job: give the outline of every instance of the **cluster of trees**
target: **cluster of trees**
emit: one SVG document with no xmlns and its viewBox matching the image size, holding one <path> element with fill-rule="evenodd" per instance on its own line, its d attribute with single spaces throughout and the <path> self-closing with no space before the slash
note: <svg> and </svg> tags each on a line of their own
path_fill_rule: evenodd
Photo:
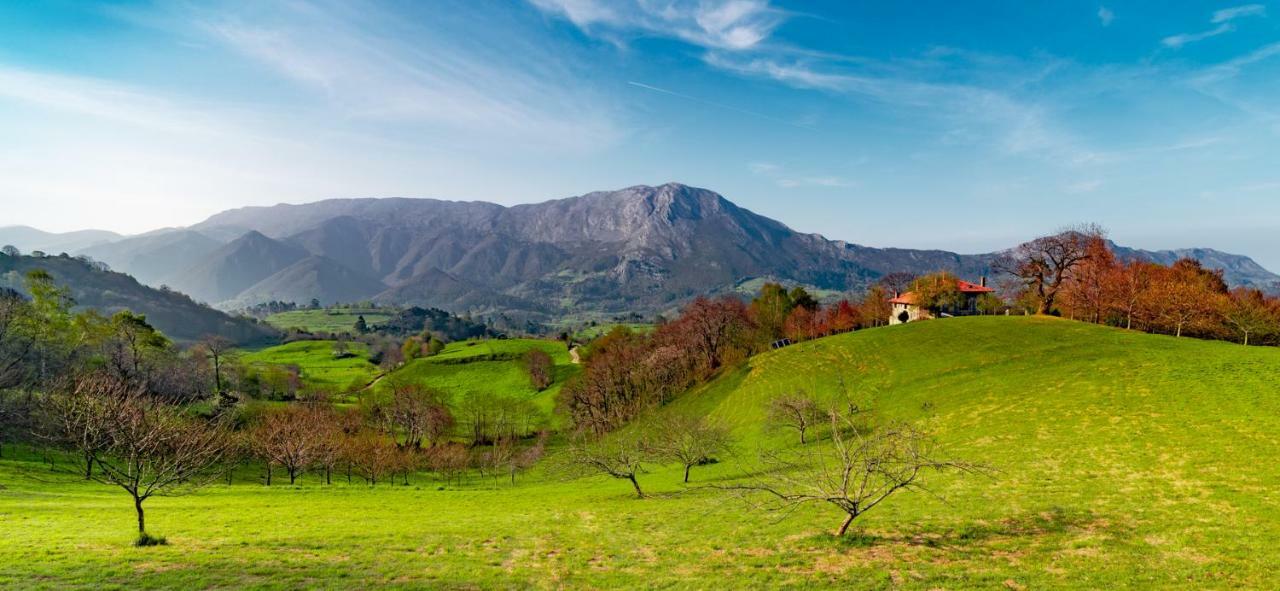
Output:
<svg viewBox="0 0 1280 591">
<path fill-rule="evenodd" d="M 1027 243 L 1015 251 L 1002 265 L 1021 282 L 1015 297 L 1024 306 L 1039 313 L 1058 314 L 1079 320 L 1163 334 L 1238 341 L 1244 344 L 1280 344 L 1280 300 L 1260 290 L 1241 287 L 1230 290 L 1220 271 L 1206 269 L 1197 260 L 1185 258 L 1167 266 L 1139 259 L 1123 260 L 1116 256 L 1099 227 L 1090 227 L 1072 229 Z"/>
<path fill-rule="evenodd" d="M 445 341 L 463 340 L 488 336 L 497 336 L 485 323 L 471 318 L 469 315 L 459 316 L 446 311 L 434 308 L 423 308 L 414 306 L 400 311 L 386 322 L 376 327 L 380 331 L 392 335 L 401 336 L 427 333 L 432 334 Z"/>
<path fill-rule="evenodd" d="M 599 435 L 613 430 L 632 420 L 648 409 L 666 402 L 695 383 L 707 379 L 722 367 L 740 362 L 755 348 L 752 337 L 755 329 L 745 304 L 736 298 L 726 296 L 718 299 L 698 298 L 685 308 L 679 317 L 660 326 L 650 334 L 641 334 L 624 327 L 617 327 L 591 344 L 583 356 L 585 370 L 567 382 L 560 395 L 560 403 L 578 431 Z"/>
<path fill-rule="evenodd" d="M 370 485 L 400 477 L 407 484 L 412 473 L 428 470 L 453 479 L 472 469 L 509 475 L 514 484 L 515 476 L 533 466 L 545 450 L 545 435 L 539 435 L 534 443 L 526 445 L 534 431 L 529 411 L 480 394 L 470 398 L 454 413 L 441 393 L 416 383 L 395 383 L 387 394 L 366 399 L 360 408 L 341 410 L 320 396 L 264 413 L 250 423 L 244 443 L 246 454 L 263 462 L 265 484 L 273 483 L 273 469 L 283 469 L 292 485 L 305 472 L 319 473 L 329 485 L 335 472 L 344 473 L 348 483 L 358 476 Z M 471 444 L 459 442 L 459 436 Z"/>
<path fill-rule="evenodd" d="M 739 364 L 751 355 L 766 350 L 783 339 L 794 342 L 885 324 L 890 316 L 888 287 L 874 284 L 859 303 L 845 299 L 823 306 L 801 286 L 788 290 L 778 283 L 766 283 L 757 297 L 748 304 L 735 297 L 698 298 L 682 310 L 678 317 L 661 323 L 652 333 L 642 334 L 619 325 L 584 348 L 585 370 L 566 384 L 559 400 L 579 432 L 604 433 L 618 428 L 650 408 L 665 403 L 675 395 L 711 377 L 723 367 Z"/>
<path fill-rule="evenodd" d="M 802 287 L 795 287 L 789 290 L 777 283 L 766 283 L 759 294 L 749 305 L 750 316 L 755 325 L 756 333 L 754 339 L 758 349 L 784 338 L 792 342 L 797 342 L 863 328 L 884 325 L 890 314 L 887 302 L 890 296 L 882 284 L 873 285 L 864 295 L 861 301 L 841 300 L 826 306 L 822 305 Z"/>
<path fill-rule="evenodd" d="M 571 442 L 560 457 L 560 469 L 571 477 L 600 474 L 628 481 L 639 499 L 645 496 L 638 478 L 646 464 L 677 464 L 683 467 L 683 483 L 689 483 L 691 468 L 719 461 L 720 456 L 732 452 L 732 438 L 727 427 L 706 417 L 686 414 L 673 414 L 642 421 L 623 432 L 608 438 L 595 438 L 583 433 Z"/>
</svg>

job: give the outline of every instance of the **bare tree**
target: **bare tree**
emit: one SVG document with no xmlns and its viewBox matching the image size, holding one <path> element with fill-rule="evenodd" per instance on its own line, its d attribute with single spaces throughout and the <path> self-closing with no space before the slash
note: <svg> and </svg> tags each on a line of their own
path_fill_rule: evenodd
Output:
<svg viewBox="0 0 1280 591">
<path fill-rule="evenodd" d="M 223 363 L 234 348 L 234 344 L 228 339 L 219 335 L 205 335 L 198 344 L 198 351 L 209 359 L 213 363 L 216 392 L 221 395 L 224 391 L 221 372 Z"/>
<path fill-rule="evenodd" d="M 391 441 L 376 431 L 366 430 L 346 439 L 344 454 L 347 462 L 371 485 L 376 485 L 380 479 L 393 473 L 401 464 L 400 449 Z"/>
<path fill-rule="evenodd" d="M 220 424 L 207 424 L 188 418 L 180 408 L 162 403 L 119 381 L 98 374 L 82 378 L 76 386 L 74 397 L 92 398 L 94 402 L 75 405 L 76 412 L 93 413 L 97 418 L 63 422 L 74 425 L 94 424 L 106 429 L 101 437 L 106 443 L 91 456 L 97 470 L 92 476 L 96 480 L 122 488 L 133 497 L 141 545 L 147 541 L 143 503 L 151 497 L 176 495 L 190 492 L 218 477 L 210 468 L 224 459 L 231 446 L 226 429 Z"/>
<path fill-rule="evenodd" d="M 524 355 L 524 364 L 529 376 L 531 385 L 538 391 L 544 390 L 552 384 L 554 367 L 551 356 L 540 349 L 532 349 Z"/>
<path fill-rule="evenodd" d="M 1091 241 L 1102 238 L 1105 233 L 1098 225 L 1083 225 L 1065 230 L 1053 235 L 1041 237 L 1021 245 L 994 263 L 996 269 L 1018 277 L 1029 291 L 1035 295 L 1038 301 L 1037 314 L 1048 314 L 1053 310 L 1057 295 L 1074 268 L 1089 258 L 1089 246 Z"/>
<path fill-rule="evenodd" d="M 783 452 L 768 453 L 762 457 L 763 469 L 751 484 L 728 487 L 736 490 L 762 494 L 767 498 L 756 506 L 768 510 L 781 512 L 785 515 L 806 504 L 827 503 L 838 507 L 846 516 L 834 534 L 842 537 L 856 519 L 897 493 L 910 490 L 930 492 L 922 478 L 925 473 L 952 469 L 963 472 L 984 472 L 985 468 L 977 464 L 954 460 L 939 459 L 933 456 L 932 441 L 925 433 L 908 424 L 891 424 L 869 432 L 855 425 L 851 417 L 832 412 L 831 416 L 832 436 L 822 444 Z"/>
<path fill-rule="evenodd" d="M 817 421 L 821 421 L 822 413 L 814 399 L 800 389 L 794 393 L 777 397 L 770 402 L 768 409 L 768 417 L 771 422 L 781 427 L 795 429 L 799 434 L 801 444 L 807 443 L 806 435 L 808 430 Z"/>
<path fill-rule="evenodd" d="M 671 414 L 654 421 L 650 428 L 651 433 L 648 444 L 655 457 L 679 463 L 683 466 L 683 482 L 688 483 L 692 467 L 708 463 L 729 449 L 731 441 L 729 431 L 726 427 L 703 416 Z"/>
<path fill-rule="evenodd" d="M 323 430 L 316 425 L 325 422 L 320 412 L 309 405 L 297 405 L 266 413 L 252 432 L 256 453 L 267 462 L 267 484 L 271 485 L 271 465 L 279 465 L 287 470 L 291 484 L 295 484 L 298 476 L 314 464 L 324 448 Z"/>
<path fill-rule="evenodd" d="M 76 453 L 84 464 L 84 479 L 93 479 L 95 459 L 98 455 L 107 451 L 111 444 L 112 431 L 116 426 L 113 422 L 118 419 L 116 406 L 123 400 L 137 395 L 134 388 L 121 380 L 105 374 L 79 378 L 68 388 L 56 392 L 49 397 L 44 407 L 46 434 L 56 445 L 70 449 Z"/>
<path fill-rule="evenodd" d="M 584 439 L 573 440 L 563 453 L 562 460 L 564 469 L 572 476 L 583 476 L 591 474 L 604 474 L 614 478 L 626 480 L 632 484 L 638 498 L 644 498 L 644 494 L 637 480 L 637 476 L 643 468 L 643 464 L 649 460 L 650 455 L 640 437 L 633 436 L 620 436 L 592 441 Z"/>
<path fill-rule="evenodd" d="M 419 384 L 398 384 L 393 389 L 392 398 L 385 411 L 391 423 L 397 427 L 404 439 L 403 447 L 417 449 L 425 443 L 436 444 L 454 429 L 455 421 L 453 415 L 443 401 L 444 397 L 440 392 Z"/>
</svg>

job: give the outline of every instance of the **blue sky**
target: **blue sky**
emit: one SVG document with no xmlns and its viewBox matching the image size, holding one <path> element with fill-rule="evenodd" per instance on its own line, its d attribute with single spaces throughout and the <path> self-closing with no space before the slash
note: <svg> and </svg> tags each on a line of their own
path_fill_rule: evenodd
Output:
<svg viewBox="0 0 1280 591">
<path fill-rule="evenodd" d="M 358 3 L 297 1 L 157 3 L 6 2 L 0 14 L 0 224 L 21 223 L 58 231 L 94 226 L 128 232 L 192 223 L 228 207 L 360 196 L 407 196 L 529 202 L 633 185 L 677 181 L 702 186 L 801 230 L 875 246 L 934 247 L 970 252 L 999 248 L 1073 222 L 1098 221 L 1121 243 L 1150 248 L 1209 246 L 1248 254 L 1280 271 L 1280 2 L 794 2 L 755 0 L 564 0 Z"/>
</svg>

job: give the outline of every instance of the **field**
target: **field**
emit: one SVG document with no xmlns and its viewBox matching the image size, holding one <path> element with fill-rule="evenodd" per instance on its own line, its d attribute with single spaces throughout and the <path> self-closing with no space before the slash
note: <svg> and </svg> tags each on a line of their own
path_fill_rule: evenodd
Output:
<svg viewBox="0 0 1280 591">
<path fill-rule="evenodd" d="M 639 479 L 652 496 L 637 501 L 626 482 L 602 478 L 567 481 L 551 470 L 536 470 L 514 485 L 473 475 L 461 485 L 418 474 L 408 486 L 321 485 L 312 475 L 297 487 L 263 487 L 250 476 L 190 496 L 149 500 L 149 529 L 170 539 L 169 547 L 131 548 L 133 509 L 124 493 L 48 472 L 35 455 L 17 456 L 7 449 L 0 472 L 0 588 L 385 587 L 480 588 L 760 588 L 921 589 L 1276 588 L 1280 514 L 1280 350 L 1139 334 L 1055 319 L 987 317 L 922 322 L 831 337 L 764 354 L 678 399 L 661 412 L 706 412 L 734 426 L 738 452 L 719 464 L 694 468 L 692 487 L 682 487 L 676 466 L 653 466 Z M 877 417 L 913 420 L 932 429 L 946 455 L 992 464 L 992 476 L 930 476 L 931 488 L 946 500 L 918 493 L 894 497 L 857 522 L 857 536 L 831 537 L 841 515 L 831 507 L 808 507 L 780 521 L 707 484 L 731 482 L 753 465 L 757 449 L 793 445 L 794 434 L 774 431 L 762 421 L 768 399 L 796 388 L 835 398 L 844 390 Z M 490 375 L 475 383 L 506 388 Z"/>
<path fill-rule="evenodd" d="M 363 315 L 367 324 L 371 326 L 385 322 L 391 318 L 392 312 L 385 309 L 320 309 L 318 310 L 297 310 L 273 314 L 266 318 L 267 323 L 281 330 L 297 328 L 311 332 L 352 333 L 358 317 Z"/>
<path fill-rule="evenodd" d="M 297 341 L 287 344 L 244 353 L 240 360 L 253 365 L 294 365 L 299 366 L 304 383 L 343 392 L 354 388 L 356 384 L 364 385 L 370 383 L 381 373 L 378 368 L 369 362 L 367 346 L 357 342 L 348 343 L 348 350 L 353 356 L 337 359 L 333 355 L 334 341 Z"/>
<path fill-rule="evenodd" d="M 564 383 L 579 368 L 570 363 L 568 352 L 562 343 L 529 339 L 491 340 L 450 343 L 440 354 L 412 361 L 392 374 L 397 378 L 427 385 L 448 393 L 454 405 L 470 394 L 489 393 L 529 401 L 544 415 L 546 425 L 559 425 L 552 417 L 556 397 Z M 521 358 L 531 348 L 539 348 L 550 354 L 554 363 L 554 382 L 550 387 L 540 392 L 531 387 L 527 371 L 522 366 Z"/>
</svg>

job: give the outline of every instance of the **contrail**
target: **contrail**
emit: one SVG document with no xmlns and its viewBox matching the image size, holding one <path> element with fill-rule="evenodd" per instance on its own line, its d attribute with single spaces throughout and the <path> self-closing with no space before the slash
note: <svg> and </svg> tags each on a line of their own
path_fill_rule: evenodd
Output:
<svg viewBox="0 0 1280 591">
<path fill-rule="evenodd" d="M 634 81 L 626 81 L 628 85 L 680 98 L 720 109 L 736 112 L 803 129 L 810 130 L 815 128 L 761 113 L 703 99 L 693 96 L 654 86 Z"/>
</svg>

